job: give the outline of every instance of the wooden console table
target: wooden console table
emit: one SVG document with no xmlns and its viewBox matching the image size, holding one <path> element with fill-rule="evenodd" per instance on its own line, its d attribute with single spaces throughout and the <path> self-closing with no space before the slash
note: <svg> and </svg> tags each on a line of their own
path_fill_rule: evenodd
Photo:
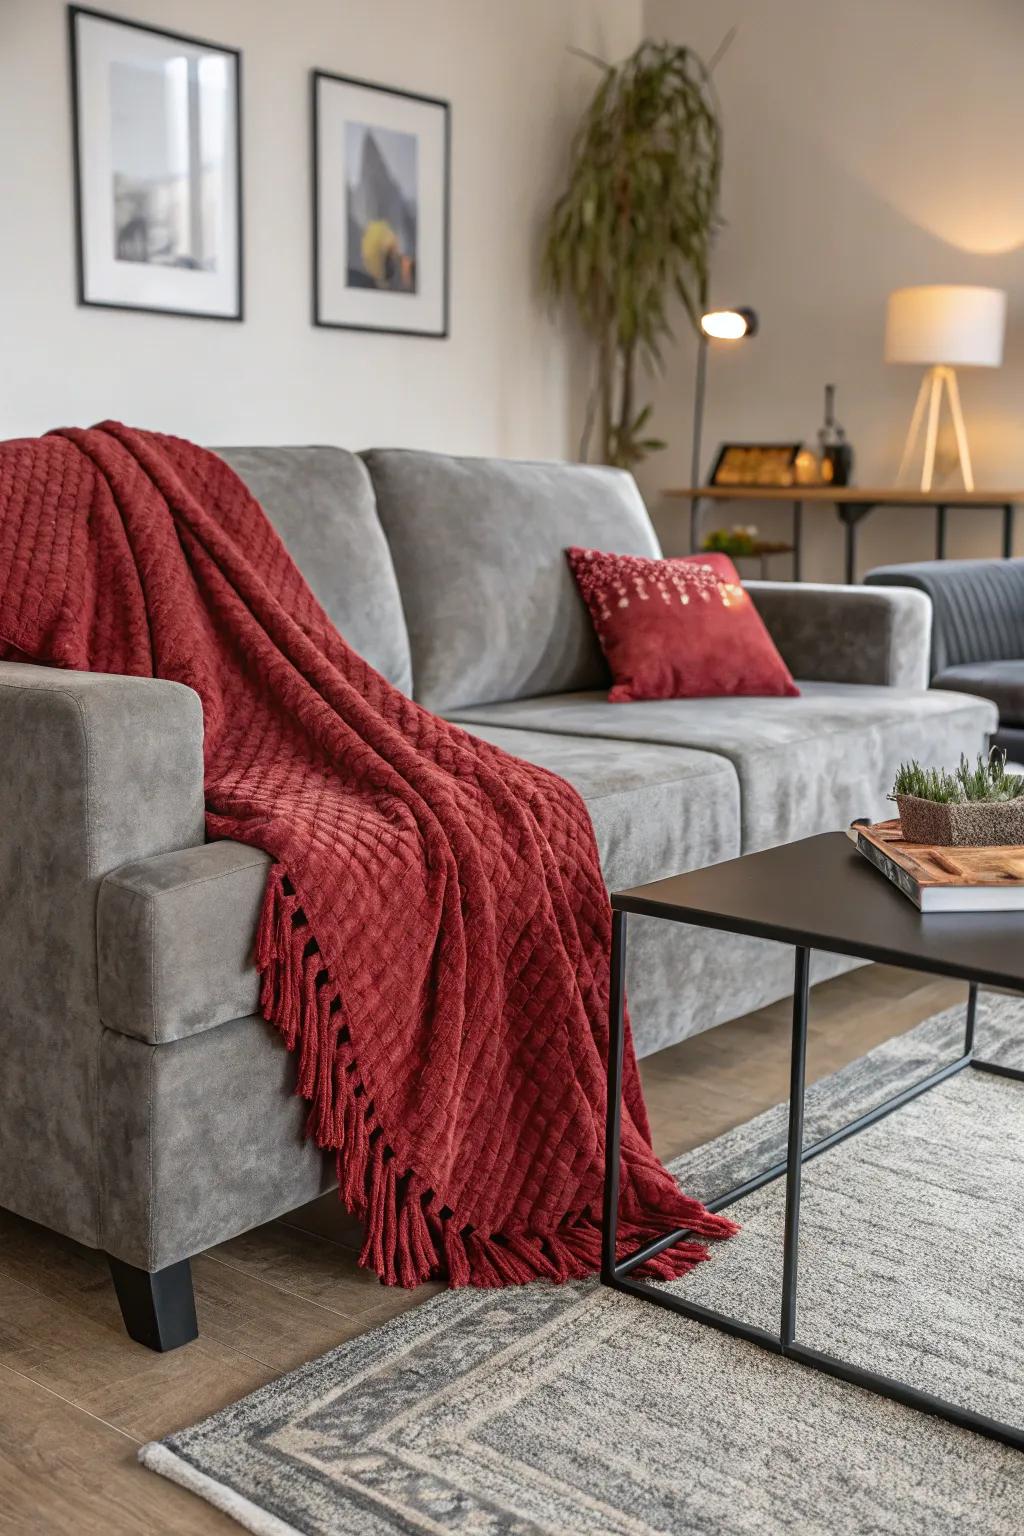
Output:
<svg viewBox="0 0 1024 1536">
<path fill-rule="evenodd" d="M 857 528 L 861 521 L 876 507 L 934 507 L 936 514 L 936 558 L 945 559 L 947 514 L 950 509 L 991 508 L 1003 511 L 1002 557 L 1012 557 L 1015 508 L 1024 498 L 1024 491 L 974 491 L 939 489 L 929 492 L 901 489 L 870 489 L 848 486 L 796 485 L 788 487 L 736 487 L 713 486 L 665 490 L 666 497 L 691 501 L 690 546 L 694 552 L 700 549 L 703 502 L 784 502 L 792 507 L 793 576 L 796 581 L 802 580 L 802 514 L 804 505 L 831 505 L 845 527 L 845 579 L 848 584 L 856 581 Z"/>
</svg>

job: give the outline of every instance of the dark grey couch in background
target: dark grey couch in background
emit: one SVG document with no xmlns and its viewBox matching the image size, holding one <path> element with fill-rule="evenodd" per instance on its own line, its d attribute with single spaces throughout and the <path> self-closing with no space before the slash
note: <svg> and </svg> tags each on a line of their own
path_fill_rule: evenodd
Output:
<svg viewBox="0 0 1024 1536">
<path fill-rule="evenodd" d="M 1017 761 L 1024 759 L 1024 559 L 936 561 L 876 568 L 864 581 L 872 586 L 896 586 L 921 590 L 933 604 L 932 644 L 929 670 L 932 687 L 972 694 L 991 700 L 999 709 L 1000 723 L 993 742 Z"/>
<path fill-rule="evenodd" d="M 0 664 L 0 968 L 0 1204 L 110 1254 L 133 1336 L 164 1346 L 190 1336 L 188 1256 L 307 1201 L 334 1184 L 333 1164 L 305 1141 L 292 1061 L 258 1013 L 252 942 L 268 861 L 261 853 L 227 842 L 203 843 L 202 715 L 197 695 L 177 684 Z M 886 813 L 885 793 L 901 758 L 948 762 L 982 747 L 996 717 L 989 702 L 926 689 L 931 605 L 919 591 L 752 583 L 750 589 L 803 691 L 799 699 L 723 699 L 608 705 L 605 665 L 562 554 L 569 543 L 657 556 L 658 542 L 632 478 L 617 471 L 375 450 L 361 458 L 333 448 L 244 448 L 223 451 L 264 505 L 329 614 L 354 645 L 399 687 L 472 732 L 570 779 L 587 799 L 610 887 L 658 877 Z M 638 1050 L 649 1052 L 785 995 L 791 988 L 789 952 L 772 944 L 637 919 L 631 951 L 630 994 Z M 817 978 L 851 963 L 819 955 Z"/>
</svg>

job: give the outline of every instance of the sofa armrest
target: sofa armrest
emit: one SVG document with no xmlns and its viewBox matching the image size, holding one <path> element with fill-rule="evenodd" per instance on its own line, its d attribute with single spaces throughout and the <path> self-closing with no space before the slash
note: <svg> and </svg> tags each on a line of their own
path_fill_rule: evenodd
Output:
<svg viewBox="0 0 1024 1536">
<path fill-rule="evenodd" d="M 167 681 L 73 672 L 4 661 L 0 666 L 0 969 L 4 982 L 0 1014 L 0 1204 L 94 1246 L 102 1241 L 98 1167 L 102 1152 L 96 1118 L 98 1059 L 100 1043 L 96 933 L 97 892 L 103 876 L 130 859 L 202 842 L 204 835 L 202 703 L 191 689 Z"/>
<path fill-rule="evenodd" d="M 271 859 L 261 851 L 226 839 L 133 862 L 109 874 L 100 885 L 97 918 L 100 1012 L 104 1026 L 154 1044 L 179 1039 L 259 1010 L 259 977 L 254 964 L 254 941 Z"/>
<path fill-rule="evenodd" d="M 38 837 L 44 830 L 62 865 L 75 864 L 77 874 L 92 880 L 133 858 L 204 841 L 203 722 L 201 701 L 191 688 L 164 680 L 72 671 L 21 663 L 0 662 L 0 827 L 6 828 L 5 851 L 24 837 Z"/>
<path fill-rule="evenodd" d="M 916 688 L 927 688 L 932 603 L 919 591 L 819 584 L 751 581 L 744 583 L 787 665 L 797 679 Z"/>
<path fill-rule="evenodd" d="M 203 724 L 201 701 L 191 689 L 168 681 L 66 671 L 28 664 L 0 662 L 0 911 L 0 967 L 9 997 L 21 996 L 38 1009 L 74 1018 L 97 1017 L 95 922 L 97 892 L 103 875 L 133 859 L 204 841 Z"/>
<path fill-rule="evenodd" d="M 950 667 L 976 662 L 1024 659 L 1024 558 L 1005 560 L 932 561 L 876 568 L 865 577 L 866 584 L 877 588 L 898 586 L 926 593 L 933 605 L 933 617 L 930 673 L 932 677 Z"/>
</svg>

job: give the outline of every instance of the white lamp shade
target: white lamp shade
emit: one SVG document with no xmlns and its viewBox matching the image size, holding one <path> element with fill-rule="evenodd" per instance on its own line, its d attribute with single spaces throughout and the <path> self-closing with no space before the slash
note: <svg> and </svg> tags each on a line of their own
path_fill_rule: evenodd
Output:
<svg viewBox="0 0 1024 1536">
<path fill-rule="evenodd" d="M 935 365 L 999 367 L 1002 362 L 1007 296 L 1002 290 L 964 285 L 929 285 L 904 288 L 892 292 L 888 302 L 885 361 L 929 366 Z"/>
</svg>

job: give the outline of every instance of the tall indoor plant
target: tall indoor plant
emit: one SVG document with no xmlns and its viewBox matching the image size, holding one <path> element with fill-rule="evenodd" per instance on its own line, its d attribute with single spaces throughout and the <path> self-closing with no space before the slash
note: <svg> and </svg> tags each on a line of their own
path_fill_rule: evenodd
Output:
<svg viewBox="0 0 1024 1536">
<path fill-rule="evenodd" d="M 661 365 L 660 345 L 671 333 L 668 314 L 671 297 L 679 297 L 695 329 L 706 306 L 710 247 L 717 222 L 722 160 L 721 131 L 710 71 L 722 48 L 708 66 L 688 47 L 647 41 L 618 67 L 599 63 L 604 75 L 573 140 L 568 184 L 551 211 L 543 259 L 544 280 L 552 295 L 569 297 L 594 348 L 595 374 L 580 456 L 586 459 L 596 423 L 600 459 L 628 468 L 661 443 L 646 434 L 651 407 L 637 403 L 638 368 Z"/>
</svg>

